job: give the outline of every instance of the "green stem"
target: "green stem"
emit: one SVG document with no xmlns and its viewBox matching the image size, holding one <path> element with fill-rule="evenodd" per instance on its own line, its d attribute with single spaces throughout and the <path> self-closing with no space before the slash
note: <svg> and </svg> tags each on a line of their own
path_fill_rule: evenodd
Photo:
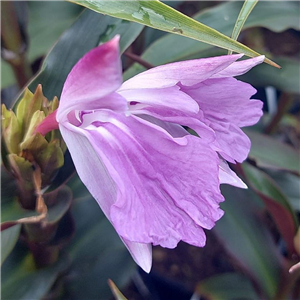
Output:
<svg viewBox="0 0 300 300">
<path fill-rule="evenodd" d="M 139 56 L 135 54 L 129 52 L 125 52 L 124 55 L 133 60 L 133 61 L 138 63 L 147 69 L 150 69 L 154 67 L 155 66 L 151 64 L 144 60 Z"/>
<path fill-rule="evenodd" d="M 26 57 L 26 45 L 23 39 L 22 34 L 14 4 L 13 2 L 5 1 L 1 4 L 2 8 L 1 15 L 1 31 L 2 51 L 2 55 L 3 59 L 7 61 L 12 67 L 17 81 L 20 88 L 24 86 L 32 76 L 32 72 L 31 67 Z"/>
</svg>

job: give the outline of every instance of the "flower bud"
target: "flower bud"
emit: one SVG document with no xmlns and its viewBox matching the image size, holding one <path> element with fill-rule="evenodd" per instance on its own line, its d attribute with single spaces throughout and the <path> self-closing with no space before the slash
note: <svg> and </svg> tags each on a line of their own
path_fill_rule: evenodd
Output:
<svg viewBox="0 0 300 300">
<path fill-rule="evenodd" d="M 36 127 L 51 113 L 58 107 L 58 99 L 55 97 L 51 102 L 43 95 L 41 85 L 39 85 L 33 95 L 27 88 L 16 109 L 16 113 L 2 105 L 2 134 L 5 147 L 7 152 L 1 155 L 8 154 L 2 159 L 7 162 L 7 166 L 9 170 L 15 177 L 19 188 L 19 198 L 23 207 L 31 209 L 34 208 L 36 199 L 35 190 L 33 179 L 33 173 L 37 165 L 41 171 L 41 189 L 50 185 L 58 170 L 64 164 L 64 157 L 65 145 L 61 138 L 58 130 L 48 133 L 45 137 L 40 134 L 35 132 Z"/>
</svg>

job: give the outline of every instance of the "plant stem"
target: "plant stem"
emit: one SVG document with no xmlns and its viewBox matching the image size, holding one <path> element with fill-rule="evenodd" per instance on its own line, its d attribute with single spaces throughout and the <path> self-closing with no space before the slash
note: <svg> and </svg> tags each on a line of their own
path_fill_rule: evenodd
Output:
<svg viewBox="0 0 300 300">
<path fill-rule="evenodd" d="M 276 113 L 273 117 L 269 124 L 268 124 L 264 130 L 264 133 L 268 134 L 272 134 L 276 130 L 277 126 L 280 122 L 282 118 L 288 110 L 290 107 L 293 101 L 293 95 L 285 92 L 283 92 L 280 97 L 279 99 L 279 103 L 277 112 Z"/>
<path fill-rule="evenodd" d="M 1 30 L 2 52 L 2 58 L 10 64 L 12 68 L 19 86 L 21 88 L 25 85 L 32 76 L 32 72 L 31 67 L 26 57 L 26 44 L 24 38 L 24 34 L 22 34 L 22 29 L 19 22 L 14 3 L 9 1 L 3 1 L 1 7 Z"/>
<path fill-rule="evenodd" d="M 124 55 L 136 62 L 138 63 L 147 69 L 151 69 L 151 68 L 155 67 L 155 66 L 151 64 L 144 60 L 139 56 L 130 52 L 125 52 Z"/>
</svg>

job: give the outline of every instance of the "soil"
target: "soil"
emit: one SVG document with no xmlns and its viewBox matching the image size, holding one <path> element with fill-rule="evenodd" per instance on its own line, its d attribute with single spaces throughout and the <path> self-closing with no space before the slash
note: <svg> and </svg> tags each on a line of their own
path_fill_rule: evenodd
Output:
<svg viewBox="0 0 300 300">
<path fill-rule="evenodd" d="M 190 299 L 194 292 L 197 285 L 200 281 L 219 273 L 234 271 L 236 268 L 235 264 L 227 254 L 212 232 L 207 231 L 207 243 L 205 247 L 201 248 L 189 245 L 181 241 L 175 249 L 168 249 L 157 246 L 153 248 L 153 266 L 151 271 L 148 275 L 139 268 L 138 275 L 135 275 L 131 283 L 122 291 L 128 300 L 165 300 L 169 299 L 176 300 L 181 300 Z"/>
</svg>

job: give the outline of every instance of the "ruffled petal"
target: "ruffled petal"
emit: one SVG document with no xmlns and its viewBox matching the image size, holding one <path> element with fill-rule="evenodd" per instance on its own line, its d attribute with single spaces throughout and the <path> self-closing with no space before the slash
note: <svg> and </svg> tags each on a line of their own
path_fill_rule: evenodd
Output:
<svg viewBox="0 0 300 300">
<path fill-rule="evenodd" d="M 181 91 L 179 86 L 175 85 L 176 86 L 158 89 L 144 89 L 120 90 L 117 92 L 127 100 L 129 107 L 129 113 L 136 115 L 151 116 L 166 122 L 176 123 L 184 126 L 188 126 L 196 131 L 201 136 L 205 136 L 206 141 L 212 141 L 216 138 L 213 130 L 198 119 L 190 117 L 196 115 L 199 111 L 199 107 L 196 101 L 182 91 Z"/>
<path fill-rule="evenodd" d="M 128 240 L 135 242 L 151 243 L 165 247 L 174 248 L 180 240 L 184 241 L 197 246 L 202 246 L 206 243 L 203 228 L 210 229 L 223 214 L 219 207 L 219 202 L 223 201 L 223 197 L 220 193 L 218 176 L 219 172 L 218 157 L 201 139 L 191 136 L 173 139 L 166 131 L 152 123 L 136 117 L 126 117 L 110 112 L 105 112 L 109 116 L 105 116 L 103 111 L 85 115 L 84 114 L 82 128 L 85 128 L 85 134 L 115 181 L 118 190 L 117 200 L 110 209 L 110 218 L 119 235 Z M 96 120 L 104 120 L 101 124 Z"/>
<path fill-rule="evenodd" d="M 212 143 L 213 149 L 217 151 L 227 160 L 231 162 L 237 161 L 241 162 L 246 159 L 250 149 L 250 141 L 239 127 L 255 124 L 260 118 L 262 114 L 262 102 L 258 100 L 250 100 L 250 97 L 257 91 L 250 85 L 232 78 L 217 78 L 215 79 L 209 79 L 199 84 L 192 87 L 182 87 L 182 90 L 194 99 L 198 104 L 200 108 L 200 113 L 196 114 L 198 119 L 214 130 L 217 139 Z"/>
<path fill-rule="evenodd" d="M 175 138 L 179 137 L 183 137 L 187 135 L 189 135 L 191 134 L 180 125 L 173 123 L 169 122 L 165 122 L 159 119 L 153 117 L 149 115 L 139 115 L 139 117 L 156 125 L 168 132 L 171 136 Z"/>
<path fill-rule="evenodd" d="M 207 143 L 212 142 L 216 139 L 215 133 L 213 129 L 203 122 L 202 120 L 204 120 L 203 113 L 200 109 L 198 113 L 190 113 L 175 109 L 175 108 L 152 106 L 137 107 L 131 106 L 129 109 L 132 114 L 139 116 L 143 116 L 148 115 L 155 118 L 167 123 L 179 124 L 183 126 L 186 126 L 196 131 L 199 136 L 204 139 Z"/>
<path fill-rule="evenodd" d="M 109 172 L 94 149 L 92 144 L 87 139 L 84 135 L 84 131 L 71 125 L 67 124 L 69 129 L 62 125 L 59 126 L 62 135 L 72 157 L 75 167 L 80 178 L 92 195 L 95 198 L 106 217 L 110 220 L 110 211 L 111 207 L 115 202 L 117 198 L 117 187 Z M 122 240 L 136 262 L 143 269 L 147 272 L 149 272 L 151 268 L 152 256 L 150 244 L 142 243 L 135 243 L 122 238 Z"/>
<path fill-rule="evenodd" d="M 94 109 L 102 107 L 107 103 L 102 98 L 117 90 L 122 85 L 122 71 L 121 62 L 119 56 L 119 48 L 118 44 L 119 40 L 119 36 L 116 37 L 104 44 L 103 44 L 87 53 L 73 68 L 69 74 L 64 85 L 57 114 L 57 120 L 60 122 L 64 121 L 66 117 L 71 110 L 90 109 Z"/>
<path fill-rule="evenodd" d="M 165 65 L 156 67 L 139 74 L 124 82 L 119 90 L 154 88 L 164 88 L 176 85 L 179 81 L 182 85 L 189 86 L 194 85 L 220 72 L 225 69 L 238 59 L 244 55 L 241 54 L 237 54 L 233 55 L 229 55 L 207 58 L 191 60 L 167 64 Z"/>
<path fill-rule="evenodd" d="M 251 142 L 247 135 L 237 126 L 233 124 L 225 122 L 220 122 L 213 127 L 216 133 L 216 141 L 211 142 L 210 146 L 222 156 L 226 160 L 232 163 L 240 162 L 240 163 L 244 161 L 247 157 L 249 153 L 251 146 Z"/>
</svg>

